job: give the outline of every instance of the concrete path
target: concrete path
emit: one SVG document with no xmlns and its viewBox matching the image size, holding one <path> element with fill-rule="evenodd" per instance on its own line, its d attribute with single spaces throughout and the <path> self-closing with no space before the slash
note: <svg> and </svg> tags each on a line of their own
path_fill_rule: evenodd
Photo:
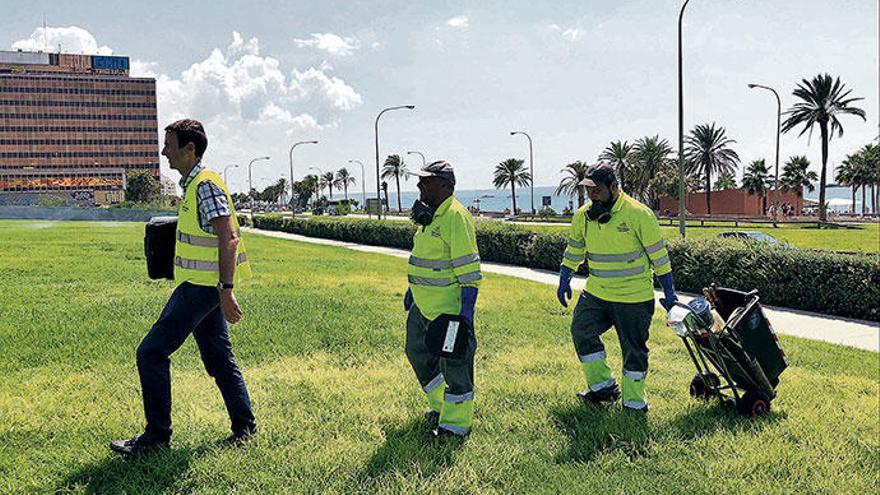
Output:
<svg viewBox="0 0 880 495">
<path fill-rule="evenodd" d="M 765 313 L 778 333 L 827 342 L 880 353 L 880 324 L 861 320 L 856 320 L 770 306 L 764 306 Z M 409 258 L 409 251 L 385 247 L 365 245 L 334 240 L 310 237 L 282 232 L 261 230 L 252 228 L 242 228 L 245 232 L 302 242 L 347 248 L 357 251 Z M 521 278 L 554 286 L 558 284 L 558 276 L 556 272 L 489 262 L 481 262 L 482 271 Z M 586 279 L 576 276 L 572 283 L 573 291 L 578 292 L 582 289 Z M 684 303 L 693 298 L 685 294 L 679 294 Z M 555 292 L 548 291 L 548 297 L 555 297 Z M 655 291 L 657 297 L 662 296 L 662 291 Z"/>
</svg>

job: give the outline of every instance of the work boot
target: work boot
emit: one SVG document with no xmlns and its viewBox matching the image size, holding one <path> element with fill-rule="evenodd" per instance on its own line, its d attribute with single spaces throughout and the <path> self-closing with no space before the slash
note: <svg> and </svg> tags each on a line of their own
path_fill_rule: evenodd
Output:
<svg viewBox="0 0 880 495">
<path fill-rule="evenodd" d="M 603 403 L 614 402 L 619 399 L 620 395 L 619 385 L 615 384 L 596 391 L 578 392 L 577 395 L 585 404 L 594 405 Z"/>
<path fill-rule="evenodd" d="M 648 405 L 646 403 L 643 407 L 639 408 L 634 408 L 625 406 L 622 408 L 626 411 L 645 413 L 648 413 L 649 409 Z"/>
<path fill-rule="evenodd" d="M 425 420 L 430 424 L 436 427 L 439 422 L 440 417 L 440 413 L 436 411 L 432 410 L 425 413 L 424 416 Z"/>
<path fill-rule="evenodd" d="M 432 431 L 433 437 L 441 440 L 448 439 L 462 439 L 466 438 L 469 434 L 469 432 L 463 435 L 457 434 L 445 428 L 439 426 Z"/>
<path fill-rule="evenodd" d="M 253 439 L 256 435 L 258 431 L 256 426 L 254 426 L 234 433 L 225 439 L 224 443 L 228 445 L 237 445 Z"/>
<path fill-rule="evenodd" d="M 127 440 L 116 440 L 111 442 L 109 446 L 112 451 L 128 456 L 133 456 L 157 449 L 169 447 L 169 439 L 162 440 L 144 435 L 140 435 Z"/>
</svg>

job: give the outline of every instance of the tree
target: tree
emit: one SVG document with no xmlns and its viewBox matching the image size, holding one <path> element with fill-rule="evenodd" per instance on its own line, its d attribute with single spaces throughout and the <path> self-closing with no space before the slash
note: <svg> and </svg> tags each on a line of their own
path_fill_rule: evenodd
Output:
<svg viewBox="0 0 880 495">
<path fill-rule="evenodd" d="M 311 198 L 315 193 L 317 177 L 313 175 L 308 175 L 300 181 L 293 182 L 294 198 L 291 198 L 291 205 L 300 208 L 305 208 Z"/>
<path fill-rule="evenodd" d="M 635 169 L 632 175 L 635 182 L 632 191 L 648 201 L 653 209 L 656 205 L 657 191 L 650 189 L 652 181 L 661 169 L 673 166 L 672 156 L 673 152 L 666 139 L 660 139 L 658 135 L 651 137 L 646 136 L 636 141 L 633 145 L 633 153 L 635 164 Z"/>
<path fill-rule="evenodd" d="M 815 190 L 813 183 L 818 181 L 818 175 L 813 171 L 808 170 L 810 163 L 806 156 L 801 155 L 799 156 L 791 156 L 783 166 L 783 172 L 780 178 L 780 187 L 785 192 L 792 190 L 798 197 L 802 197 L 804 187 L 810 192 Z"/>
<path fill-rule="evenodd" d="M 850 213 L 855 213 L 855 209 L 856 195 L 857 191 L 861 185 L 862 178 L 860 174 L 863 167 L 862 162 L 862 157 L 857 153 L 852 155 L 848 155 L 836 170 L 835 176 L 835 180 L 839 185 L 846 186 L 851 188 L 851 202 Z"/>
<path fill-rule="evenodd" d="M 530 184 L 531 176 L 524 165 L 524 160 L 510 158 L 499 163 L 495 168 L 493 174 L 493 183 L 496 188 L 500 189 L 509 185 L 511 187 L 513 210 L 512 209 L 513 216 L 517 214 L 515 186 L 526 187 Z"/>
<path fill-rule="evenodd" d="M 727 137 L 723 127 L 716 127 L 715 122 L 711 124 L 705 124 L 697 125 L 685 139 L 684 156 L 686 169 L 689 173 L 704 177 L 705 184 L 707 212 L 711 217 L 711 176 L 713 172 L 720 174 L 724 172 L 734 173 L 740 161 L 738 154 L 729 146 L 737 142 Z"/>
<path fill-rule="evenodd" d="M 585 200 L 585 195 L 584 186 L 577 185 L 586 178 L 586 173 L 588 166 L 585 162 L 577 161 L 565 166 L 561 171 L 567 175 L 560 182 L 555 191 L 556 195 L 564 194 L 571 197 L 576 193 L 578 197 L 578 207 L 584 206 Z"/>
<path fill-rule="evenodd" d="M 633 145 L 624 140 L 623 142 L 619 141 L 612 141 L 597 158 L 601 161 L 611 164 L 614 168 L 621 190 L 626 190 L 626 187 L 629 183 L 629 177 L 632 173 L 633 149 Z"/>
<path fill-rule="evenodd" d="M 407 180 L 407 168 L 401 156 L 397 154 L 393 154 L 388 156 L 385 160 L 381 177 L 383 179 L 389 179 L 393 177 L 395 179 L 397 190 L 398 211 L 402 212 L 400 184 L 400 177 L 403 176 L 404 180 Z"/>
<path fill-rule="evenodd" d="M 819 222 L 827 221 L 825 201 L 827 170 L 828 148 L 830 139 L 837 133 L 838 137 L 843 135 L 844 129 L 838 117 L 842 115 L 856 115 L 866 120 L 865 111 L 850 105 L 864 98 L 847 98 L 852 90 L 844 90 L 844 85 L 839 78 L 833 78 L 828 74 L 818 74 L 810 81 L 803 79 L 793 91 L 793 95 L 803 101 L 794 104 L 786 113 L 789 117 L 782 123 L 782 132 L 786 133 L 800 125 L 804 126 L 798 137 L 809 131 L 810 137 L 815 124 L 820 129 L 822 160 L 819 187 Z"/>
<path fill-rule="evenodd" d="M 344 195 L 346 200 L 348 200 L 348 196 L 347 191 L 348 187 L 353 185 L 356 183 L 356 179 L 352 176 L 346 168 L 342 168 L 336 172 L 336 180 L 335 180 L 337 188 L 342 187 L 344 191 Z"/>
<path fill-rule="evenodd" d="M 758 195 L 762 200 L 762 212 L 766 212 L 766 193 L 768 189 L 768 180 L 769 172 L 764 159 L 759 159 L 751 162 L 743 175 L 742 188 L 746 190 L 749 195 Z"/>
<path fill-rule="evenodd" d="M 161 185 L 155 176 L 147 171 L 136 171 L 129 171 L 126 178 L 125 196 L 128 201 L 147 203 L 157 201 L 159 198 L 161 190 Z"/>
<path fill-rule="evenodd" d="M 719 176 L 714 185 L 715 190 L 721 191 L 725 190 L 736 189 L 737 187 L 736 179 L 733 173 L 728 171 L 723 171 Z"/>
<path fill-rule="evenodd" d="M 880 188 L 880 146 L 872 144 L 868 144 L 862 148 L 860 152 L 863 156 L 864 164 L 866 171 L 865 178 L 871 190 L 871 210 L 874 214 L 878 212 L 878 201 L 880 201 L 880 195 L 878 195 L 878 188 Z"/>
<path fill-rule="evenodd" d="M 320 179 L 323 185 L 322 187 L 329 187 L 329 197 L 331 201 L 333 197 L 333 188 L 335 181 L 335 176 L 332 171 L 328 171 L 321 175 Z"/>
</svg>

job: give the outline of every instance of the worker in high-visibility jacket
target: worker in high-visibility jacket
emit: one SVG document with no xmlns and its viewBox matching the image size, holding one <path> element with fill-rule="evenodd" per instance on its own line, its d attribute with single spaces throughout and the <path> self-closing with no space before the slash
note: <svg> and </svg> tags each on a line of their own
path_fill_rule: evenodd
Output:
<svg viewBox="0 0 880 495">
<path fill-rule="evenodd" d="M 648 408 L 645 392 L 645 382 L 648 371 L 648 353 L 647 342 L 654 309 L 653 275 L 657 276 L 665 294 L 663 302 L 667 311 L 677 299 L 674 287 L 668 253 L 656 217 L 649 208 L 621 191 L 611 165 L 597 164 L 588 168 L 585 179 L 578 184 L 585 187 L 590 201 L 574 214 L 567 246 L 563 255 L 557 297 L 564 307 L 572 294 L 570 283 L 573 274 L 586 259 L 590 270 L 585 287 L 574 310 L 571 327 L 574 343 L 586 380 L 587 390 L 577 394 L 586 403 L 615 402 L 620 396 L 620 389 L 606 361 L 606 352 L 599 337 L 613 325 L 617 332 L 623 357 L 622 393 L 624 409 L 647 412 Z"/>
<path fill-rule="evenodd" d="M 459 315 L 473 328 L 475 304 L 482 275 L 473 218 L 466 208 L 453 196 L 455 181 L 453 167 L 445 161 L 437 161 L 409 174 L 419 176 L 420 199 L 414 203 L 411 217 L 418 227 L 413 239 L 413 250 L 408 263 L 408 277 L 409 287 L 404 298 L 404 307 L 408 312 L 406 327 L 406 354 L 431 408 L 426 414 L 435 436 L 463 437 L 469 434 L 472 426 L 474 391 L 474 357 L 477 344 L 474 333 L 470 332 L 463 357 L 454 359 L 440 357 L 429 351 L 425 338 L 430 323 L 441 315 Z"/>
<path fill-rule="evenodd" d="M 136 359 L 141 384 L 146 426 L 142 434 L 129 439 L 112 441 L 109 447 L 114 451 L 126 455 L 136 455 L 156 448 L 168 446 L 172 434 L 171 421 L 171 398 L 170 357 L 192 333 L 198 347 L 205 369 L 214 379 L 221 393 L 230 419 L 232 434 L 226 441 L 233 443 L 252 437 L 258 431 L 245 381 L 233 355 L 227 323 L 237 323 L 242 317 L 242 311 L 233 292 L 236 283 L 251 276 L 251 270 L 244 245 L 240 238 L 238 221 L 228 189 L 219 174 L 205 167 L 201 161 L 207 146 L 207 136 L 201 123 L 191 119 L 182 119 L 167 126 L 162 154 L 168 159 L 170 166 L 181 174 L 181 186 L 185 194 L 179 206 L 174 263 L 174 280 L 178 284 L 158 319 L 137 348 Z"/>
</svg>

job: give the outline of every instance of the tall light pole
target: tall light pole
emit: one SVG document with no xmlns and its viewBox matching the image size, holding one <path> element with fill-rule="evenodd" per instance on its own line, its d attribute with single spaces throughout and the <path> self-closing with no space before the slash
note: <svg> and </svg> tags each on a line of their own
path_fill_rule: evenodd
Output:
<svg viewBox="0 0 880 495">
<path fill-rule="evenodd" d="M 779 166 L 780 144 L 781 120 L 781 100 L 777 91 L 771 87 L 758 84 L 748 84 L 749 89 L 759 88 L 771 91 L 775 95 L 777 102 L 777 117 L 776 140 L 775 172 L 774 189 L 774 194 L 776 201 L 776 207 L 774 207 L 773 223 L 775 228 L 777 222 L 779 202 Z"/>
<path fill-rule="evenodd" d="M 359 160 L 351 159 L 347 161 L 350 163 L 355 163 L 359 164 L 362 172 L 362 202 L 364 208 L 366 208 L 366 204 L 365 202 L 366 198 L 365 185 L 365 173 L 364 164 Z"/>
<path fill-rule="evenodd" d="M 378 216 L 381 220 L 382 213 L 381 202 L 380 170 L 379 155 L 379 143 L 378 126 L 380 118 L 384 113 L 389 111 L 403 109 L 413 110 L 416 106 L 412 105 L 403 105 L 401 106 L 388 107 L 379 112 L 375 120 L 374 128 L 375 148 L 376 172 L 377 193 L 377 197 L 380 206 Z"/>
<path fill-rule="evenodd" d="M 289 152 L 290 176 L 290 201 L 293 202 L 294 192 L 294 176 L 292 156 L 293 151 L 296 146 L 303 144 L 318 144 L 318 141 L 314 140 L 310 141 L 302 141 L 294 143 L 290 148 Z M 293 209 L 292 204 L 290 209 Z"/>
<path fill-rule="evenodd" d="M 251 194 L 253 190 L 252 175 L 252 166 L 254 162 L 264 160 L 268 160 L 271 158 L 267 156 L 258 157 L 251 160 L 248 165 L 248 169 L 249 189 L 248 194 L 251 200 L 251 217 L 253 220 L 253 206 L 254 200 Z"/>
<path fill-rule="evenodd" d="M 534 201 L 534 181 L 533 158 L 533 146 L 532 139 L 529 134 L 523 131 L 511 131 L 510 134 L 512 136 L 518 134 L 524 135 L 528 139 L 529 147 L 530 179 L 531 210 L 532 214 L 536 213 Z M 516 215 L 516 212 L 513 213 Z"/>
<path fill-rule="evenodd" d="M 686 192 L 685 183 L 685 170 L 683 153 L 684 133 L 684 128 L 683 115 L 684 111 L 683 94 L 683 77 L 682 22 L 685 9 L 690 0 L 685 0 L 681 8 L 678 23 L 678 108 L 679 140 L 678 155 L 679 177 L 679 229 L 680 235 L 683 239 L 685 235 L 686 218 L 685 211 L 685 196 Z"/>
<path fill-rule="evenodd" d="M 422 167 L 426 166 L 426 159 L 425 155 L 421 152 L 417 151 L 409 151 L 405 152 L 409 155 L 414 154 L 416 154 L 420 156 L 422 160 Z"/>
<path fill-rule="evenodd" d="M 229 168 L 237 168 L 240 166 L 237 164 L 231 164 L 224 167 L 223 174 L 223 178 L 224 182 L 227 186 L 228 189 L 228 185 L 227 172 Z"/>
</svg>

